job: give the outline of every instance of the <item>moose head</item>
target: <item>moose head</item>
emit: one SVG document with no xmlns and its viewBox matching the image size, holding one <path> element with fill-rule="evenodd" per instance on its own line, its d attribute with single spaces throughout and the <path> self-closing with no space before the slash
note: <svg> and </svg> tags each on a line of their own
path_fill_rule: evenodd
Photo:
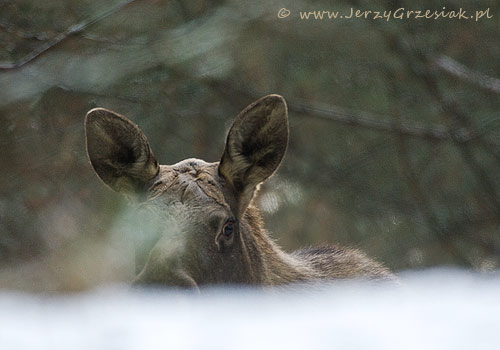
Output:
<svg viewBox="0 0 500 350">
<path fill-rule="evenodd" d="M 258 210 L 252 202 L 259 185 L 273 174 L 279 165 L 287 148 L 289 133 L 286 101 L 280 95 L 268 95 L 249 105 L 236 118 L 228 133 L 224 150 L 219 162 L 210 163 L 194 158 L 184 160 L 174 165 L 159 165 L 146 137 L 139 127 L 125 117 L 106 109 L 96 108 L 88 112 L 85 121 L 87 150 L 90 161 L 99 178 L 113 190 L 122 193 L 139 204 L 139 210 L 146 220 L 148 229 L 154 231 L 152 243 L 137 256 L 138 273 L 135 284 L 160 284 L 181 287 L 221 284 L 260 284 L 273 285 L 313 279 L 358 276 L 390 276 L 387 270 L 358 251 L 329 246 L 318 249 L 306 249 L 290 254 L 283 252 L 269 237 L 265 230 Z"/>
</svg>

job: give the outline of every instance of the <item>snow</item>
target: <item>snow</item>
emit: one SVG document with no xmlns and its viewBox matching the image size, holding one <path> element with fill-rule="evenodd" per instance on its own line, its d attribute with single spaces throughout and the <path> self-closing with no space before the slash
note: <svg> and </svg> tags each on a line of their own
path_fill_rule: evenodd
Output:
<svg viewBox="0 0 500 350">
<path fill-rule="evenodd" d="M 500 349 L 500 274 L 481 275 L 453 270 L 434 270 L 402 275 L 400 287 L 359 282 L 339 283 L 326 286 L 298 287 L 287 290 L 265 290 L 225 288 L 207 290 L 200 293 L 160 290 L 134 290 L 124 286 L 114 286 L 79 294 L 67 295 L 39 295 L 0 290 L 0 350 L 31 349 L 71 350 L 107 349 L 339 349 Z"/>
</svg>

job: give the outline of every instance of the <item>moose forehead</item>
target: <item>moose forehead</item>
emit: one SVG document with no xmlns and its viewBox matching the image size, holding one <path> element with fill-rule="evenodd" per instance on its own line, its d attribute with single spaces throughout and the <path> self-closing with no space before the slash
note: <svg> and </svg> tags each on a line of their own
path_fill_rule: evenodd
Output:
<svg viewBox="0 0 500 350">
<path fill-rule="evenodd" d="M 173 165 L 161 165 L 158 175 L 152 180 L 148 196 L 151 199 L 158 199 L 162 198 L 173 201 L 187 202 L 190 201 L 200 205 L 215 202 L 223 207 L 230 208 L 223 196 L 221 181 L 218 172 L 218 162 L 214 163 L 208 163 L 200 159 L 190 158 L 177 163 Z"/>
</svg>

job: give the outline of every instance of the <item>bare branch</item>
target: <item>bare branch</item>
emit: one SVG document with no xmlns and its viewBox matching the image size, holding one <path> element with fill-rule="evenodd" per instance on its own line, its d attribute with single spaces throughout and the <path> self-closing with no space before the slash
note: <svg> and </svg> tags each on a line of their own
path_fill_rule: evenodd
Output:
<svg viewBox="0 0 500 350">
<path fill-rule="evenodd" d="M 465 143 L 460 139 L 455 138 L 458 130 L 465 129 L 470 130 L 477 135 L 477 129 L 470 117 L 460 109 L 457 103 L 453 100 L 448 98 L 442 93 L 437 76 L 432 68 L 432 61 L 429 60 L 430 55 L 425 54 L 425 50 L 418 48 L 410 48 L 405 45 L 398 39 L 395 49 L 400 52 L 402 57 L 405 57 L 407 64 L 418 78 L 425 84 L 430 95 L 443 112 L 451 121 L 449 128 L 449 133 L 453 136 L 452 140 L 468 168 L 475 176 L 483 190 L 484 195 L 488 198 L 493 206 L 493 210 L 500 215 L 500 197 L 494 182 L 490 179 L 490 175 L 483 167 L 470 147 L 470 145 Z M 478 136 L 478 145 L 495 156 L 495 151 L 489 149 L 490 145 L 484 143 L 482 138 Z"/>
<path fill-rule="evenodd" d="M 494 78 L 478 72 L 473 71 L 464 65 L 456 61 L 450 57 L 445 55 L 440 55 L 431 59 L 432 65 L 449 74 L 461 80 L 471 83 L 491 92 L 498 94 L 500 94 L 500 79 Z"/>
<path fill-rule="evenodd" d="M 329 106 L 308 102 L 294 98 L 294 101 L 289 101 L 288 106 L 290 111 L 309 115 L 315 117 L 343 123 L 379 131 L 439 141 L 451 141 L 465 143 L 476 139 L 481 135 L 465 128 L 460 128 L 451 132 L 447 127 L 439 125 L 434 125 L 425 127 L 416 125 L 412 125 L 400 122 L 384 120 L 384 116 L 362 111 L 354 111 L 344 108 L 336 106 Z M 248 100 L 260 97 L 262 94 L 256 92 L 241 89 L 237 84 L 226 81 L 211 81 L 207 82 L 219 91 L 227 95 L 232 95 L 237 94 L 242 95 Z"/>
<path fill-rule="evenodd" d="M 351 111 L 341 107 L 333 106 L 324 106 L 317 104 L 312 104 L 304 102 L 293 102 L 289 104 L 289 110 L 299 113 L 306 113 L 321 118 L 358 126 L 370 129 L 392 133 L 436 140 L 450 140 L 452 136 L 445 127 L 439 125 L 435 125 L 431 127 L 423 127 L 415 125 L 410 125 L 399 122 L 389 121 L 385 121 L 383 116 L 376 115 L 368 112 L 360 111 Z M 464 142 L 469 141 L 477 136 L 466 130 L 462 130 L 460 139 Z"/>
<path fill-rule="evenodd" d="M 32 61 L 45 52 L 62 42 L 69 37 L 78 33 L 108 16 L 120 10 L 121 8 L 137 0 L 126 0 L 116 5 L 111 7 L 105 11 L 93 18 L 88 20 L 86 20 L 72 26 L 65 31 L 57 35 L 17 61 L 13 62 L 0 62 L 0 71 L 5 70 L 10 70 L 19 68 Z"/>
</svg>

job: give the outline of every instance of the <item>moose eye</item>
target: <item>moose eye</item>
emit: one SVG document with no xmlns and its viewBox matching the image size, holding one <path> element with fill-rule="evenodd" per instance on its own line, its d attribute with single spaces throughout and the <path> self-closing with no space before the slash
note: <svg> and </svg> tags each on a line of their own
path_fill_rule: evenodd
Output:
<svg viewBox="0 0 500 350">
<path fill-rule="evenodd" d="M 233 245 L 234 241 L 235 233 L 237 229 L 236 225 L 237 221 L 234 219 L 228 219 L 224 224 L 221 230 L 217 235 L 215 241 L 217 247 L 220 252 L 224 252 Z"/>
<path fill-rule="evenodd" d="M 230 238 L 232 235 L 234 231 L 234 222 L 232 221 L 227 221 L 223 228 L 223 234 L 226 238 Z"/>
</svg>

